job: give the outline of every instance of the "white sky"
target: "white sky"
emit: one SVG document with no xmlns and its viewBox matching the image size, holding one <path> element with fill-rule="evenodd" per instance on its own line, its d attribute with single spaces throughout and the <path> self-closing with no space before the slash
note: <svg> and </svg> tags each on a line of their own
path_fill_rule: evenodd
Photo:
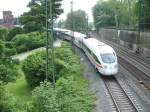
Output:
<svg viewBox="0 0 150 112">
<path fill-rule="evenodd" d="M 28 3 L 31 0 L 0 0 L 0 18 L 2 18 L 2 11 L 7 10 L 11 10 L 14 16 L 17 17 L 23 13 L 24 12 L 28 11 L 28 8 L 26 7 Z M 95 5 L 98 0 L 73 0 L 74 2 L 74 10 L 82 9 L 82 10 L 86 11 L 87 15 L 88 14 L 90 22 L 91 21 L 93 21 L 92 14 L 92 10 L 91 8 Z M 59 17 L 62 19 L 66 19 L 66 16 L 69 11 L 70 13 L 70 4 L 71 0 L 63 0 L 62 5 L 63 10 L 64 8 L 64 13 Z"/>
</svg>

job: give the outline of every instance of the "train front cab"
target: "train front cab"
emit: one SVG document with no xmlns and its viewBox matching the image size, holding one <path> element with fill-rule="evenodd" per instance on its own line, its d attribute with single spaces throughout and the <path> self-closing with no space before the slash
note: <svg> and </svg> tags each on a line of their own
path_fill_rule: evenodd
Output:
<svg viewBox="0 0 150 112">
<path fill-rule="evenodd" d="M 112 75 L 116 75 L 118 72 L 118 63 L 116 54 L 113 50 L 113 52 L 104 53 L 100 53 L 100 55 L 99 59 L 101 63 L 102 67 L 98 67 L 97 70 L 103 75 L 109 76 Z"/>
</svg>

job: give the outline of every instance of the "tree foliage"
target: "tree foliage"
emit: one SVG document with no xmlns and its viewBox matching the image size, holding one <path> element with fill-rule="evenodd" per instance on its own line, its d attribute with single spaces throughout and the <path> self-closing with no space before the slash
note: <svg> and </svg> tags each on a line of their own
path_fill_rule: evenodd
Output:
<svg viewBox="0 0 150 112">
<path fill-rule="evenodd" d="M 15 36 L 12 40 L 13 43 L 16 48 L 18 53 L 25 52 L 26 51 L 33 50 L 33 49 L 41 47 L 45 45 L 45 39 L 44 34 L 40 34 L 39 32 L 30 32 L 32 33 L 23 34 L 19 34 Z"/>
<path fill-rule="evenodd" d="M 135 7 L 135 13 L 137 17 L 137 19 L 140 23 L 140 27 L 143 29 L 144 28 L 150 29 L 150 13 L 149 15 L 150 9 L 150 1 L 148 0 L 141 0 L 138 2 L 136 2 Z M 138 20 L 139 19 L 141 20 Z"/>
<path fill-rule="evenodd" d="M 137 1 L 138 0 L 131 0 L 133 1 L 127 0 L 109 0 L 107 1 L 102 1 L 104 2 L 99 1 L 93 8 L 93 13 L 95 26 L 98 30 L 101 27 L 115 26 L 119 25 L 120 26 L 136 26 L 138 19 L 137 21 L 137 17 L 135 13 L 134 15 L 135 9 L 135 5 Z"/>
<path fill-rule="evenodd" d="M 12 40 L 12 38 L 16 36 L 18 34 L 22 34 L 23 33 L 23 29 L 19 27 L 14 27 L 16 28 L 11 29 L 8 34 L 7 39 L 8 41 Z"/>
<path fill-rule="evenodd" d="M 92 103 L 92 96 L 88 94 L 87 87 L 87 86 L 84 80 L 79 80 L 84 82 L 79 82 L 79 81 L 70 76 L 66 80 L 65 78 L 61 78 L 57 81 L 55 91 L 50 83 L 46 82 L 42 83 L 40 86 L 35 88 L 33 92 L 33 110 L 36 112 L 81 112 L 89 112 L 91 111 Z M 83 85 L 80 85 L 81 84 Z"/>
<path fill-rule="evenodd" d="M 65 27 L 68 29 L 72 30 L 74 26 L 74 30 L 77 31 L 81 32 L 85 32 L 86 30 L 87 18 L 86 20 L 87 16 L 87 15 L 85 11 L 81 10 L 76 10 L 78 11 L 74 11 L 72 16 L 72 13 L 68 13 L 66 22 L 65 23 Z"/>
<path fill-rule="evenodd" d="M 1 56 L 0 61 L 0 85 L 3 84 L 7 84 L 8 82 L 15 81 L 16 78 L 18 74 L 17 67 L 16 69 L 17 65 L 16 61 L 11 59 L 7 54 L 5 45 L 3 41 L 0 41 L 0 58 Z"/>
<path fill-rule="evenodd" d="M 8 31 L 6 28 L 2 27 L 0 27 L 0 40 L 1 40 L 5 41 L 7 37 Z"/>
<path fill-rule="evenodd" d="M 4 87 L 5 86 L 0 86 L 0 112 L 31 112 L 30 109 L 31 111 L 30 106 L 30 104 L 27 104 L 23 102 L 22 101 L 21 99 L 19 100 L 14 96 L 9 93 Z"/>
<path fill-rule="evenodd" d="M 20 17 L 20 21 L 23 26 L 24 24 L 24 31 L 27 32 L 40 31 L 40 32 L 44 30 L 42 29 L 46 26 L 45 22 L 46 24 L 45 20 L 46 22 L 46 13 L 45 8 L 46 4 L 45 1 L 41 0 L 39 0 L 39 3 L 34 2 L 30 2 L 28 5 L 28 6 L 30 9 L 30 11 L 25 13 Z M 63 0 L 53 0 L 52 2 L 54 7 L 53 8 L 53 15 L 56 19 L 63 11 L 61 8 L 61 1 Z M 49 19 L 51 15 L 50 14 L 50 0 L 48 0 L 48 17 Z"/>
</svg>

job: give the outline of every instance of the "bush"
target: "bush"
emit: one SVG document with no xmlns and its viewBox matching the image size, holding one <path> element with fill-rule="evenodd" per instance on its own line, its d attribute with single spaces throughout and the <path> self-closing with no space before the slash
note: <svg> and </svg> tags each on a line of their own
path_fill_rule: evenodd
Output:
<svg viewBox="0 0 150 112">
<path fill-rule="evenodd" d="M 5 47 L 4 42 L 0 40 L 0 56 L 1 58 L 4 54 L 4 51 Z"/>
<path fill-rule="evenodd" d="M 45 45 L 45 41 L 44 36 L 37 32 L 31 32 L 33 33 L 24 34 L 20 34 L 15 36 L 12 40 L 12 41 L 17 49 L 18 54 L 19 53 L 35 49 L 36 48 L 37 48 L 41 47 Z"/>
<path fill-rule="evenodd" d="M 32 88 L 39 85 L 41 81 L 44 81 L 46 77 L 45 73 L 46 61 L 45 62 L 46 56 L 45 58 L 46 54 L 44 51 L 40 51 L 38 52 L 37 52 L 31 55 L 23 62 L 23 66 L 22 67 L 26 77 L 26 79 L 31 88 Z M 55 75 L 56 73 L 55 77 L 56 81 L 60 76 L 61 78 L 61 74 L 60 74 L 63 69 L 67 69 L 66 64 L 65 66 L 66 62 L 65 64 L 62 60 L 56 59 L 55 60 L 55 72 L 56 70 Z M 48 77 L 51 82 L 53 81 L 52 71 L 52 67 L 50 66 L 48 73 L 49 75 Z M 51 61 L 51 57 L 50 57 L 49 58 L 49 62 Z M 50 55 L 50 53 L 49 51 L 49 57 Z"/>
<path fill-rule="evenodd" d="M 11 29 L 8 34 L 7 39 L 8 41 L 12 40 L 12 38 L 16 36 L 18 34 L 22 34 L 23 33 L 23 29 L 19 27 L 14 27 L 16 28 Z"/>
<path fill-rule="evenodd" d="M 3 84 L 7 84 L 9 82 L 15 81 L 18 75 L 17 65 L 15 61 L 14 61 L 10 58 L 6 58 L 8 59 L 1 59 L 0 62 L 0 83 Z"/>
<path fill-rule="evenodd" d="M 84 80 L 82 79 L 83 82 L 82 83 L 84 85 L 80 85 L 81 83 L 75 80 L 74 79 L 73 77 L 68 77 L 67 79 L 63 78 L 61 78 L 57 81 L 55 91 L 53 88 L 50 84 L 51 83 L 46 82 L 42 83 L 41 84 L 40 86 L 35 88 L 33 92 L 33 110 L 36 112 L 90 112 L 91 110 L 93 100 L 91 99 L 93 98 L 92 96 L 88 94 L 88 90 L 87 87 L 88 87 Z"/>
<path fill-rule="evenodd" d="M 45 51 L 39 51 L 29 56 L 23 63 L 23 64 L 22 68 L 25 74 L 27 82 L 28 82 L 31 88 L 33 88 L 37 86 L 46 78 L 45 73 L 46 61 L 46 55 Z M 59 79 L 61 77 L 66 77 L 72 74 L 77 75 L 75 74 L 80 74 L 81 68 L 79 61 L 78 61 L 79 59 L 80 58 L 73 54 L 73 53 L 70 48 L 58 48 L 56 49 L 55 50 L 55 80 Z M 48 74 L 49 74 L 48 78 L 51 83 L 53 80 L 52 72 L 51 57 L 51 51 L 49 51 L 49 69 Z"/>
<path fill-rule="evenodd" d="M 49 78 L 50 82 L 43 81 L 45 80 L 45 53 L 44 51 L 40 51 L 35 53 L 34 54 L 29 56 L 23 63 L 23 67 L 22 67 L 25 73 L 27 81 L 31 87 L 35 87 L 32 93 L 33 103 L 33 107 L 30 112 L 90 112 L 91 110 L 93 101 L 95 100 L 93 96 L 89 94 L 88 89 L 88 82 L 81 77 L 81 66 L 79 62 L 79 57 L 73 54 L 73 53 L 70 48 L 65 48 L 65 50 L 62 46 L 62 48 L 55 49 L 55 74 L 56 78 L 55 89 L 54 88 L 51 82 L 52 82 L 51 77 L 52 79 L 51 72 L 51 67 L 50 65 L 49 72 Z M 49 62 L 50 64 L 51 57 L 49 57 Z M 49 53 L 51 52 L 50 50 Z M 39 86 L 37 87 L 34 86 Z"/>
<path fill-rule="evenodd" d="M 5 41 L 7 37 L 8 33 L 7 29 L 3 27 L 0 27 L 0 40 L 1 40 Z"/>
<path fill-rule="evenodd" d="M 40 86 L 35 88 L 32 94 L 33 96 L 33 110 L 31 111 L 36 112 L 60 112 L 59 110 L 58 103 L 56 99 L 56 95 L 54 94 L 52 86 L 51 87 L 50 83 L 46 82 L 43 83 L 42 82 Z"/>
<path fill-rule="evenodd" d="M 27 104 L 22 102 L 22 101 L 17 99 L 12 95 L 8 93 L 9 92 L 5 90 L 3 86 L 0 86 L 0 112 L 30 112 L 31 109 L 29 109 L 33 106 L 31 104 Z"/>
<path fill-rule="evenodd" d="M 10 48 L 6 48 L 5 51 L 5 55 L 10 56 L 17 54 L 17 52 L 15 48 L 11 48 L 10 50 Z"/>
</svg>

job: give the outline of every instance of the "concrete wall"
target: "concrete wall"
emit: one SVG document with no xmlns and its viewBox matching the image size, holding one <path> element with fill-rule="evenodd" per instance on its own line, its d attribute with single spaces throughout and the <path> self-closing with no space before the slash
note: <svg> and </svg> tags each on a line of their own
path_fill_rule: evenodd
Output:
<svg viewBox="0 0 150 112">
<path fill-rule="evenodd" d="M 112 41 L 128 48 L 132 50 L 136 51 L 137 47 L 137 43 L 136 45 L 137 41 L 138 33 L 134 31 L 121 30 L 111 29 L 100 29 L 99 33 L 101 38 L 102 38 Z M 140 45 L 142 49 L 141 48 L 141 52 L 145 55 L 150 57 L 150 33 L 141 32 L 141 34 Z"/>
</svg>

